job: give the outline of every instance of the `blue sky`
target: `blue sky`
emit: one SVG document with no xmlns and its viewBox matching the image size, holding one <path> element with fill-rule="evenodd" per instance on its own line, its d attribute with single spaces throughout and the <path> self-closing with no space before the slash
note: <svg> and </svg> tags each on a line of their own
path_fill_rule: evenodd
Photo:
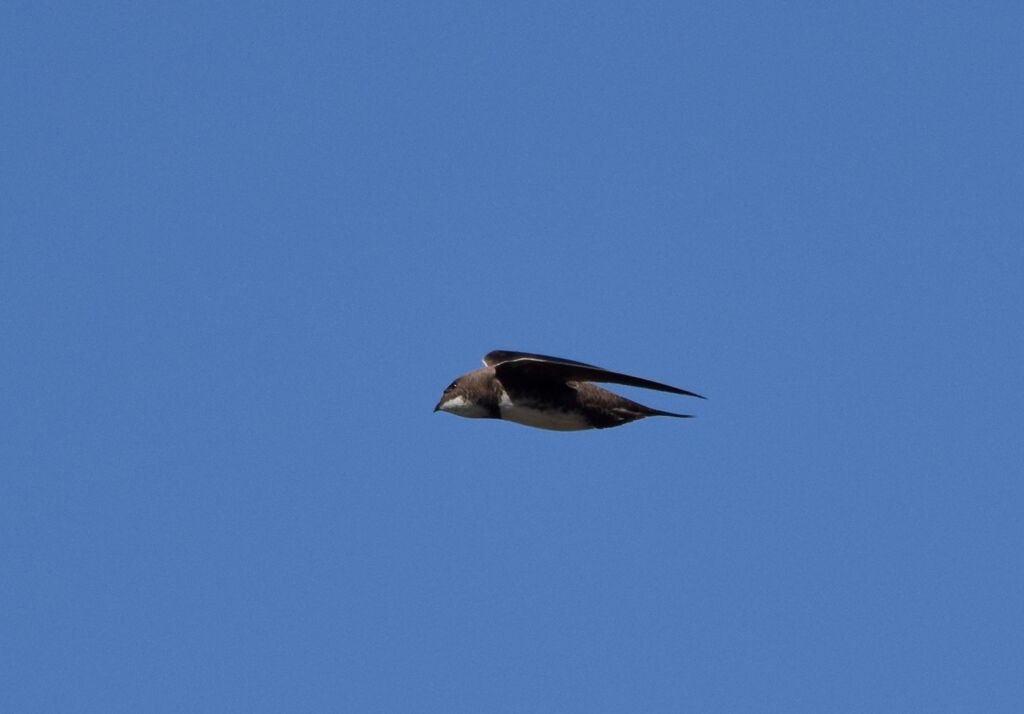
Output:
<svg viewBox="0 0 1024 714">
<path fill-rule="evenodd" d="M 1024 503 L 1021 395 L 1024 390 L 1024 60 L 1017 3 L 712 3 L 187 3 L 9 3 L 0 17 L 0 328 L 1 708 L 5 711 L 711 712 L 1024 711 Z M 621 389 L 651 406 L 696 412 L 697 420 L 652 419 L 618 429 L 564 434 L 430 413 L 442 388 L 491 349 L 538 350 L 668 382 L 708 395 L 708 402 Z"/>
</svg>

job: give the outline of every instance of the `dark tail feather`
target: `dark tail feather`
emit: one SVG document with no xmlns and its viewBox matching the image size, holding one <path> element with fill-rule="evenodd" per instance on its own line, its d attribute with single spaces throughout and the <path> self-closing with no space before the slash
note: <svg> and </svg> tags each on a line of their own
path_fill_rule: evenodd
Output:
<svg viewBox="0 0 1024 714">
<path fill-rule="evenodd" d="M 648 412 L 647 416 L 665 416 L 679 418 L 695 418 L 695 415 L 676 413 L 648 408 Z"/>
</svg>

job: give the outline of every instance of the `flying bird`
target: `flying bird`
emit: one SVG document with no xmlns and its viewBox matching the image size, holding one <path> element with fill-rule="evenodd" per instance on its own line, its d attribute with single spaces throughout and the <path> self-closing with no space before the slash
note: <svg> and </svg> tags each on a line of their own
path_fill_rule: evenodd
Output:
<svg viewBox="0 0 1024 714">
<path fill-rule="evenodd" d="M 688 418 L 692 416 L 650 408 L 596 386 L 593 382 L 612 383 L 662 391 L 705 399 L 701 395 L 661 383 L 607 370 L 588 364 L 545 355 L 508 351 L 492 351 L 483 357 L 484 367 L 460 376 L 445 389 L 434 411 L 445 411 L 462 417 L 503 419 L 532 427 L 562 431 L 611 428 L 650 416 Z"/>
</svg>

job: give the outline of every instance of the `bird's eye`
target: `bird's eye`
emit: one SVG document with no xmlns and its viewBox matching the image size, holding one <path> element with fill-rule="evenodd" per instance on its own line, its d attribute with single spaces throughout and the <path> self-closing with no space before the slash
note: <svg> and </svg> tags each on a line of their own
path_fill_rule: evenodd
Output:
<svg viewBox="0 0 1024 714">
<path fill-rule="evenodd" d="M 446 389 L 445 391 L 450 391 L 456 388 L 457 384 L 457 381 L 453 381 Z"/>
</svg>

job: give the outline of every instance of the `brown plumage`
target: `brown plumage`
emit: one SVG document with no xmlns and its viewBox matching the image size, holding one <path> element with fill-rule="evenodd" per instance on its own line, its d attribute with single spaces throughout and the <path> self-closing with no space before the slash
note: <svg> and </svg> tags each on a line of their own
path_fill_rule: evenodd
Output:
<svg viewBox="0 0 1024 714">
<path fill-rule="evenodd" d="M 497 418 L 539 428 L 558 430 L 575 430 L 613 427 L 650 416 L 665 416 L 687 418 L 691 415 L 653 409 L 599 387 L 592 382 L 615 383 L 702 398 L 699 394 L 661 383 L 607 370 L 589 364 L 538 354 L 494 350 L 483 357 L 484 367 L 460 376 L 446 388 L 435 409 L 473 418 Z"/>
</svg>

